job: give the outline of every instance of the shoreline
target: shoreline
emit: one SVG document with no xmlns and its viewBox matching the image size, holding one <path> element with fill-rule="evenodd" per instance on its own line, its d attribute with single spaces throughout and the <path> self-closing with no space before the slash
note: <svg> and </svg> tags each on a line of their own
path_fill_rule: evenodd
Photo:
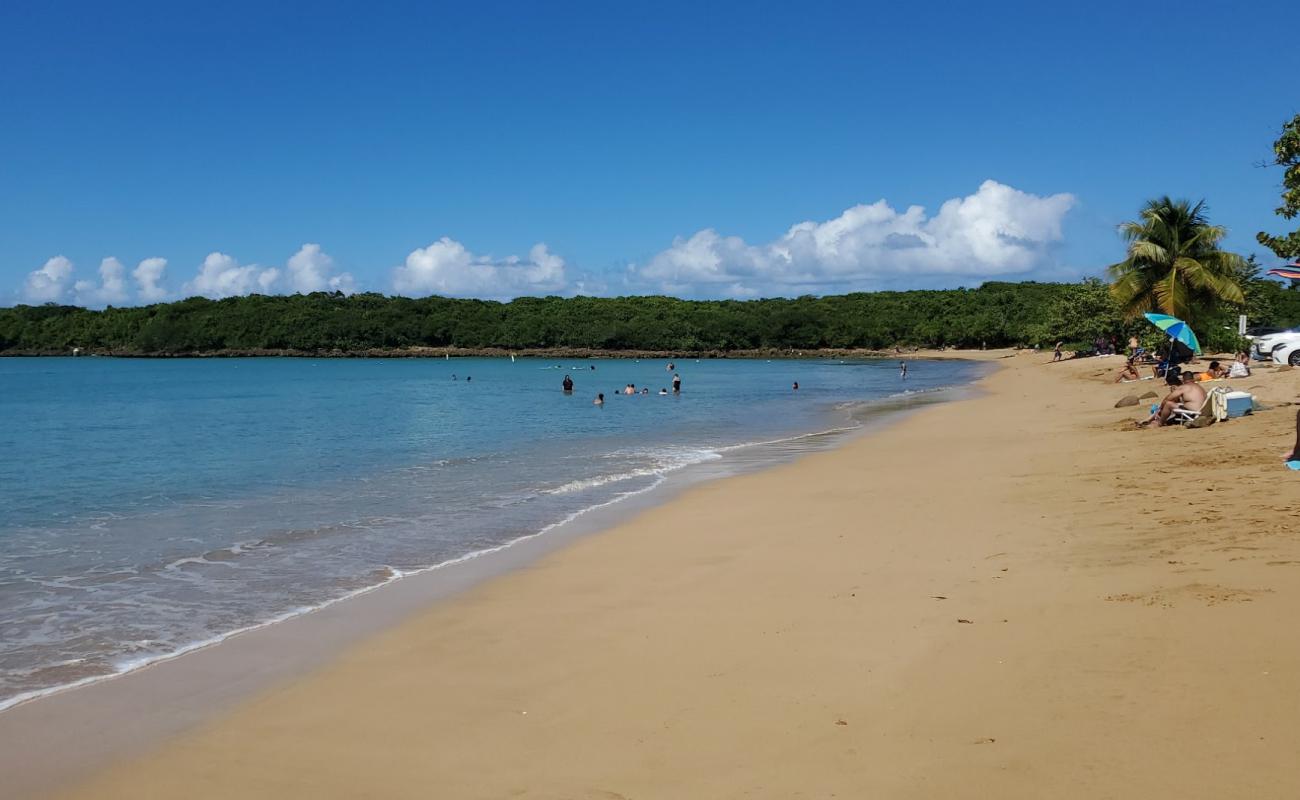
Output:
<svg viewBox="0 0 1300 800">
<path fill-rule="evenodd" d="M 351 590 L 317 604 L 289 609 L 268 618 L 125 665 L 113 672 L 88 676 L 63 684 L 28 691 L 0 699 L 0 715 L 10 709 L 54 695 L 112 680 L 216 646 L 230 639 L 305 616 L 388 587 L 399 581 L 431 574 L 481 558 L 489 558 L 525 542 L 556 532 L 568 537 L 600 532 L 617 524 L 619 516 L 654 507 L 694 484 L 727 478 L 784 464 L 809 454 L 833 448 L 931 404 L 959 400 L 982 378 L 978 377 L 969 383 L 915 391 L 907 390 L 873 400 L 855 401 L 847 411 L 845 426 L 805 432 L 780 438 L 719 446 L 714 451 L 723 464 L 708 459 L 663 470 L 653 485 L 625 492 L 577 510 L 560 519 L 496 545 L 463 553 L 433 564 L 409 570 L 399 570 L 387 565 L 380 567 L 390 574 L 376 583 Z M 766 448 L 783 448 L 814 439 L 827 439 L 829 443 L 788 454 L 771 454 L 746 461 L 739 454 L 756 453 Z M 579 523 L 591 514 L 604 521 L 585 525 Z M 500 572 L 489 567 L 485 571 L 485 581 Z"/>
<path fill-rule="evenodd" d="M 0 742 L 6 741 L 16 730 L 40 722 L 42 704 L 63 706 L 55 715 L 78 715 L 72 709 L 88 691 L 102 696 L 90 703 L 107 703 L 109 717 L 127 714 L 132 703 L 150 699 L 150 676 L 163 669 L 176 673 L 162 679 L 174 688 L 193 682 L 196 671 L 220 681 L 220 671 L 245 660 L 248 654 L 230 651 L 265 647 L 276 653 L 282 649 L 281 638 L 300 639 L 295 626 L 319 615 L 345 630 L 303 663 L 269 670 L 250 685 L 244 685 L 187 714 L 187 726 L 275 683 L 307 672 L 369 634 L 356 632 L 370 623 L 384 628 L 399 624 L 404 616 L 448 600 L 483 583 L 496 580 L 587 537 L 613 529 L 626 520 L 669 502 L 695 486 L 771 469 L 842 446 L 937 403 L 957 402 L 972 392 L 983 376 L 976 376 L 971 382 L 921 391 L 906 391 L 843 408 L 845 426 L 720 447 L 721 461 L 705 461 L 666 471 L 653 486 L 620 494 L 499 545 L 465 553 L 434 565 L 392 575 L 380 583 L 363 587 L 309 608 L 294 609 L 273 617 L 155 657 L 113 673 L 91 676 L 66 684 L 17 695 L 0 703 Z M 310 623 L 311 635 L 329 638 L 325 623 Z M 114 683 L 121 681 L 136 683 L 115 697 Z M 183 728 L 163 725 L 159 730 L 164 736 L 175 735 Z M 0 754 L 0 767 L 31 762 L 19 757 L 10 764 Z M 391 599 L 387 593 L 401 588 L 405 597 Z M 194 657 L 204 658 L 212 664 L 194 665 Z M 61 778 L 68 764 L 60 763 L 56 766 Z M 143 741 L 151 743 L 163 737 L 146 735 Z M 825 440 L 803 449 L 801 442 Z M 39 789 L 48 782 L 38 779 L 32 783 Z"/>
<path fill-rule="evenodd" d="M 445 602 L 422 606 L 311 671 L 267 690 L 74 788 L 71 797 L 427 796 L 432 785 L 445 797 L 704 797 L 877 796 L 904 797 L 1293 796 L 1300 782 L 1290 769 L 1300 648 L 1288 629 L 1300 600 L 1289 565 L 1300 564 L 1292 506 L 1277 503 L 1275 482 L 1286 479 L 1275 450 L 1295 429 L 1290 413 L 1267 412 L 1198 430 L 1134 430 L 1134 408 L 1112 407 L 1124 390 L 1097 361 L 1043 370 L 1040 359 L 1020 355 L 980 382 L 980 397 L 940 404 L 836 448 L 758 472 L 698 485 L 598 536 L 586 537 Z M 1300 390 L 1296 372 L 1262 369 L 1242 386 L 1274 407 Z"/>
</svg>

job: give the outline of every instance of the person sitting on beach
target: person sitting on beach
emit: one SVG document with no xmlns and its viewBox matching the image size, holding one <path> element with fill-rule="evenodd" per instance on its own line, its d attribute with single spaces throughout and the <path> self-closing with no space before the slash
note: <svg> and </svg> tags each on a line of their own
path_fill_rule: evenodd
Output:
<svg viewBox="0 0 1300 800">
<path fill-rule="evenodd" d="M 1139 427 L 1144 427 L 1154 423 L 1156 427 L 1170 425 L 1169 421 L 1176 410 L 1199 412 L 1207 397 L 1206 390 L 1197 383 L 1195 374 L 1189 371 L 1181 373 L 1180 381 L 1162 401 L 1154 413 L 1148 419 L 1138 423 Z M 1166 381 L 1172 386 L 1174 378 L 1172 371 Z"/>
<path fill-rule="evenodd" d="M 1200 373 L 1197 377 L 1197 381 L 1210 381 L 1220 379 L 1226 376 L 1228 372 L 1217 360 L 1212 360 L 1206 372 Z"/>
<path fill-rule="evenodd" d="M 1122 368 L 1115 380 L 1115 383 L 1142 380 L 1136 365 L 1136 357 L 1130 357 L 1127 361 L 1126 366 Z"/>
<path fill-rule="evenodd" d="M 1244 352 L 1238 354 L 1229 369 L 1228 377 L 1233 378 L 1242 378 L 1251 376 L 1251 371 L 1249 365 L 1249 354 Z"/>
</svg>

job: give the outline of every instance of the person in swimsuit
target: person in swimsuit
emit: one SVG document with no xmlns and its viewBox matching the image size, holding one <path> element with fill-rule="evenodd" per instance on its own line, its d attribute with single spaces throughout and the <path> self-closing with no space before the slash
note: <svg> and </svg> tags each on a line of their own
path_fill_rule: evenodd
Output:
<svg viewBox="0 0 1300 800">
<path fill-rule="evenodd" d="M 1154 423 L 1155 427 L 1170 425 L 1170 420 L 1176 410 L 1199 412 L 1208 397 L 1205 389 L 1198 384 L 1194 373 L 1186 371 L 1181 374 L 1181 380 L 1162 401 L 1156 411 L 1145 421 L 1138 423 L 1139 427 L 1145 427 Z M 1173 374 L 1166 380 L 1172 384 Z"/>
<path fill-rule="evenodd" d="M 680 375 L 675 373 L 673 377 L 672 384 L 672 390 L 674 394 L 680 393 L 681 387 L 681 380 Z"/>
<path fill-rule="evenodd" d="M 568 394 L 573 392 L 574 388 L 574 383 L 572 379 L 569 375 L 565 375 L 562 382 L 562 388 L 564 393 Z"/>
</svg>

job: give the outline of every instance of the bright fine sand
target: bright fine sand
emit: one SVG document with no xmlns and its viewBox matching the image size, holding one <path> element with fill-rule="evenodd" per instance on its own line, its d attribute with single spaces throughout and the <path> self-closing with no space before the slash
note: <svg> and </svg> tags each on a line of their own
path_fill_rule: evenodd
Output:
<svg viewBox="0 0 1300 800">
<path fill-rule="evenodd" d="M 378 632 L 314 672 L 276 686 L 141 757 L 119 763 L 70 793 L 83 798 L 743 798 L 1284 798 L 1300 796 L 1300 480 L 1278 457 L 1292 442 L 1300 371 L 1267 369 L 1232 385 L 1254 390 L 1273 410 L 1203 429 L 1133 430 L 1139 408 L 1112 408 L 1119 396 L 1158 388 L 1153 380 L 1119 387 L 1109 382 L 1121 358 L 1049 364 L 1050 355 L 1002 353 L 977 398 L 933 406 L 839 448 L 760 473 L 712 482 Z"/>
</svg>

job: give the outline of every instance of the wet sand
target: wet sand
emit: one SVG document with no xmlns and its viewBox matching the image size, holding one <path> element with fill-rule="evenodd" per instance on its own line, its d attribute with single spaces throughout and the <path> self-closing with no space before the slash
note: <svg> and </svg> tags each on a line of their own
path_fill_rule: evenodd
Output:
<svg viewBox="0 0 1300 800">
<path fill-rule="evenodd" d="M 1002 358 L 979 398 L 932 407 L 836 450 L 759 473 L 709 483 L 376 633 L 306 674 L 285 681 L 71 789 L 68 796 L 569 798 L 868 797 L 1284 797 L 1300 795 L 1300 774 L 1293 768 L 1300 715 L 1300 641 L 1291 631 L 1300 606 L 1300 491 L 1278 457 L 1294 436 L 1294 408 L 1283 407 L 1201 430 L 1133 430 L 1138 409 L 1111 407 L 1122 394 L 1158 389 L 1152 381 L 1120 386 L 1109 383 L 1119 358 L 1048 364 L 1050 353 Z M 1300 391 L 1300 371 L 1268 371 L 1233 384 L 1277 405 Z"/>
</svg>

